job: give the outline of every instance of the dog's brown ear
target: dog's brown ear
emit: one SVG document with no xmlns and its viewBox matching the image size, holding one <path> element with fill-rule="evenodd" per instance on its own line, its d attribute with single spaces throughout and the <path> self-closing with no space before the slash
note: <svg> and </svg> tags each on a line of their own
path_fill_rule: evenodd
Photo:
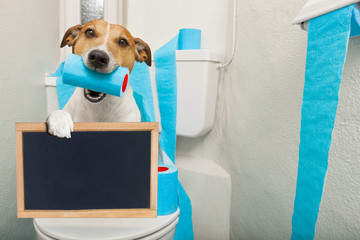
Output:
<svg viewBox="0 0 360 240">
<path fill-rule="evenodd" d="M 77 25 L 68 29 L 64 35 L 60 46 L 61 48 L 65 46 L 66 45 L 70 46 L 74 46 L 76 42 L 78 36 L 83 26 L 81 25 Z"/>
<path fill-rule="evenodd" d="M 151 66 L 151 51 L 149 45 L 139 38 L 134 38 L 135 46 L 135 57 L 136 61 L 141 62 L 139 63 L 144 62 L 149 66 Z"/>
</svg>

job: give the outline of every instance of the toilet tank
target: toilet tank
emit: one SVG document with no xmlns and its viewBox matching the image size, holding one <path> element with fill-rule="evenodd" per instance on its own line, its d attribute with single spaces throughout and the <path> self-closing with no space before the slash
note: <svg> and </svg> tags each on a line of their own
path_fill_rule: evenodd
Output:
<svg viewBox="0 0 360 240">
<path fill-rule="evenodd" d="M 140 38 L 146 42 L 154 52 L 179 33 L 179 30 L 185 28 L 193 28 L 201 30 L 201 50 L 196 51 L 182 50 L 177 52 L 178 100 L 177 134 L 181 136 L 192 137 L 197 137 L 206 134 L 213 124 L 214 119 L 216 95 L 218 80 L 218 73 L 216 69 L 216 63 L 225 58 L 226 54 L 229 54 L 228 39 L 231 29 L 233 6 L 233 0 L 186 0 L 176 1 L 154 0 L 132 0 L 126 2 L 126 19 L 123 24 L 129 29 L 132 35 Z"/>
<path fill-rule="evenodd" d="M 177 74 L 177 136 L 194 137 L 198 137 L 207 133 L 211 128 L 214 122 L 215 111 L 219 73 L 216 65 L 220 62 L 220 56 L 217 54 L 206 49 L 199 50 L 176 50 Z M 160 121 L 158 106 L 158 102 L 156 89 L 155 74 L 156 69 L 154 63 L 150 69 L 152 81 L 156 120 Z"/>
<path fill-rule="evenodd" d="M 206 134 L 212 127 L 214 120 L 217 95 L 217 90 L 219 73 L 217 69 L 217 65 L 220 61 L 220 56 L 206 49 L 199 50 L 176 50 L 177 74 L 178 93 L 177 102 L 177 135 L 188 137 L 197 137 Z M 56 88 L 56 78 L 47 76 L 45 78 L 47 102 L 47 112 L 49 113 L 54 110 L 58 109 L 58 104 Z M 155 77 L 155 64 L 152 64 L 150 71 L 153 91 L 156 121 L 160 121 L 160 116 L 158 106 Z"/>
</svg>

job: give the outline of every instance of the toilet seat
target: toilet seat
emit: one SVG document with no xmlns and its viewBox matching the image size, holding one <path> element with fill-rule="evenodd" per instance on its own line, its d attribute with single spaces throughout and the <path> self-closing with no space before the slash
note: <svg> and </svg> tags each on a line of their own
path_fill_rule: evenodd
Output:
<svg viewBox="0 0 360 240">
<path fill-rule="evenodd" d="M 166 234 L 173 229 L 174 229 L 178 221 L 179 209 L 175 213 L 164 216 L 159 216 L 156 218 L 35 218 L 34 223 L 35 229 L 42 234 L 54 239 L 79 240 L 93 240 L 97 239 L 110 240 L 141 239 L 157 239 Z"/>
</svg>

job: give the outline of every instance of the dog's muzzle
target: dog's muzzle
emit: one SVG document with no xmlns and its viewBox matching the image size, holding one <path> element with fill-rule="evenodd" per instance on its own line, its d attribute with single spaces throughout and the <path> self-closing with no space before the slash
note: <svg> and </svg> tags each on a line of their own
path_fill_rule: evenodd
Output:
<svg viewBox="0 0 360 240">
<path fill-rule="evenodd" d="M 88 61 L 91 66 L 94 67 L 94 70 L 107 68 L 109 63 L 110 59 L 107 53 L 101 50 L 95 49 L 96 50 L 92 50 L 88 55 Z"/>
<path fill-rule="evenodd" d="M 98 49 L 93 49 L 95 50 L 91 50 L 88 54 L 87 60 L 88 60 L 89 67 L 92 68 L 97 71 L 102 71 L 108 68 L 109 63 L 110 59 L 107 53 L 103 51 Z M 93 103 L 96 103 L 101 101 L 105 98 L 106 94 L 104 93 L 93 91 L 88 89 L 84 89 L 84 95 L 86 99 Z"/>
<path fill-rule="evenodd" d="M 93 103 L 97 103 L 102 101 L 106 96 L 106 94 L 104 93 L 93 91 L 88 89 L 84 89 L 84 97 L 89 101 Z"/>
</svg>

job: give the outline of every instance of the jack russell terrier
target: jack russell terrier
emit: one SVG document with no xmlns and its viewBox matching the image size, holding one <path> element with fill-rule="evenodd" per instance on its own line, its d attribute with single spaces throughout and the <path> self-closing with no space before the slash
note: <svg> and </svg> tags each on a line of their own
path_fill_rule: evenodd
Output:
<svg viewBox="0 0 360 240">
<path fill-rule="evenodd" d="M 82 25 L 77 25 L 68 29 L 64 36 L 60 47 L 67 45 L 72 48 L 73 53 L 81 56 L 86 67 L 103 73 L 111 73 L 119 66 L 128 68 L 130 73 L 136 61 L 141 62 L 145 62 L 149 67 L 151 64 L 151 51 L 149 47 L 145 42 L 138 38 L 133 38 L 131 34 L 123 27 L 119 25 L 111 24 L 101 20 L 94 20 Z M 133 96 L 133 92 L 130 86 L 129 87 L 122 98 L 105 94 L 78 87 L 65 106 L 63 110 L 57 110 L 50 113 L 46 120 L 49 133 L 55 136 L 63 138 L 70 138 L 73 130 L 73 122 L 140 122 L 141 116 Z"/>
</svg>

